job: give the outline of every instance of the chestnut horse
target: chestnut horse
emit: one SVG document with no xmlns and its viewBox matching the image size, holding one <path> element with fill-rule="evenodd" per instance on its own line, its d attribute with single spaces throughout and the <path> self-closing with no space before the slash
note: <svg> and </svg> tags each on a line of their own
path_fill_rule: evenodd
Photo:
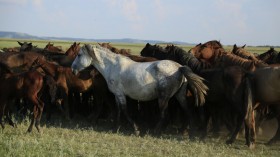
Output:
<svg viewBox="0 0 280 157">
<path fill-rule="evenodd" d="M 63 66 L 70 67 L 73 61 L 80 49 L 80 43 L 78 43 L 74 42 L 68 49 L 65 53 L 66 54 L 53 54 L 49 53 L 47 57 L 48 59 L 49 60 L 57 62 L 59 65 Z"/>
<path fill-rule="evenodd" d="M 245 45 L 241 47 L 237 47 L 237 46 L 235 43 L 232 50 L 232 53 L 242 58 L 248 59 L 249 60 L 258 61 L 257 57 L 254 57 L 256 56 L 252 53 L 245 50 L 246 43 Z"/>
<path fill-rule="evenodd" d="M 61 46 L 54 46 L 53 42 L 51 45 L 50 41 L 45 47 L 44 50 L 54 53 L 60 53 L 64 54 L 66 52 L 63 51 Z"/>
<path fill-rule="evenodd" d="M 37 129 L 39 133 L 40 131 L 40 121 L 42 114 L 44 106 L 44 103 L 39 99 L 38 94 L 41 90 L 43 86 L 43 77 L 40 73 L 35 70 L 31 70 L 26 72 L 16 74 L 10 71 L 7 65 L 0 63 L 0 87 L 1 85 L 0 92 L 0 122 L 3 129 L 4 127 L 4 123 L 3 125 L 2 119 L 3 115 L 8 112 L 8 106 L 7 105 L 11 100 L 19 98 L 24 98 L 28 100 L 32 103 L 34 107 L 33 110 L 33 117 L 31 121 L 31 123 L 28 129 L 28 132 L 31 132 L 35 121 L 35 126 Z"/>
<path fill-rule="evenodd" d="M 240 66 L 246 70 L 249 71 L 253 71 L 257 69 L 258 68 L 265 67 L 268 65 L 267 64 L 261 61 L 257 60 L 250 60 L 242 58 L 234 54 L 230 53 L 228 53 L 224 50 L 220 48 L 219 48 L 215 50 L 212 49 L 202 45 L 197 45 L 197 46 L 189 50 L 190 53 L 194 54 L 196 58 L 209 64 L 213 67 L 221 67 L 236 66 Z"/>
<path fill-rule="evenodd" d="M 189 50 L 189 53 L 191 53 L 197 58 L 202 61 L 208 62 L 208 60 L 212 60 L 213 58 L 211 57 L 215 56 L 225 54 L 227 53 L 220 42 L 215 40 L 211 40 L 213 41 L 209 41 L 203 44 L 199 44 Z"/>
</svg>

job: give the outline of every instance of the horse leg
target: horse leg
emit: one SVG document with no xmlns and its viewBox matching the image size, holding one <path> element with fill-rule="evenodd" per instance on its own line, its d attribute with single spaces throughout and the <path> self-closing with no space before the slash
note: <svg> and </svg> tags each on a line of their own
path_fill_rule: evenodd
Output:
<svg viewBox="0 0 280 157">
<path fill-rule="evenodd" d="M 255 147 L 255 126 L 254 111 L 249 111 L 252 113 L 249 113 L 246 117 L 244 123 L 245 121 L 245 132 L 246 144 L 250 149 L 251 147 L 251 149 Z"/>
<path fill-rule="evenodd" d="M 187 83 L 184 83 L 176 94 L 176 98 L 186 114 L 189 126 L 189 138 L 192 140 L 194 140 L 194 123 L 192 110 L 187 102 L 186 95 L 186 93 Z"/>
<path fill-rule="evenodd" d="M 1 105 L 0 103 L 0 123 L 3 130 L 5 128 L 3 120 L 3 117 L 5 109 L 5 103 L 1 103 L 0 101 Z"/>
<path fill-rule="evenodd" d="M 160 133 L 163 125 L 165 121 L 166 113 L 166 109 L 168 106 L 168 104 L 169 98 L 159 98 L 158 101 L 160 113 L 160 119 L 156 126 L 155 131 L 158 133 Z"/>
<path fill-rule="evenodd" d="M 235 140 L 237 137 L 237 135 L 241 128 L 243 122 L 245 118 L 245 112 L 242 113 L 238 115 L 235 129 L 232 134 L 230 139 L 225 142 L 228 144 L 232 144 Z"/>
<path fill-rule="evenodd" d="M 116 101 L 118 105 L 119 109 L 120 110 L 121 108 L 121 110 L 125 116 L 126 118 L 133 127 L 135 132 L 135 135 L 138 136 L 139 136 L 140 133 L 138 125 L 131 119 L 127 112 L 127 108 L 126 99 L 125 95 L 116 95 L 118 96 L 114 96 L 116 97 Z M 120 111 L 118 113 L 118 123 L 120 120 Z"/>
<path fill-rule="evenodd" d="M 267 145 L 270 145 L 278 141 L 279 139 L 280 141 L 280 115 L 278 115 L 277 118 L 278 126 L 277 130 L 275 134 L 272 138 L 272 139 L 269 140 L 269 142 L 267 142 Z"/>
<path fill-rule="evenodd" d="M 38 108 L 35 104 L 33 107 L 33 117 L 32 117 L 30 125 L 27 131 L 27 132 L 31 132 L 33 128 L 34 122 L 38 114 Z"/>
<path fill-rule="evenodd" d="M 11 106 L 10 108 L 11 104 L 9 103 L 11 103 L 9 100 L 8 104 L 9 102 L 8 107 L 9 105 L 8 109 L 6 106 L 5 113 L 7 122 L 8 120 L 9 125 L 13 126 L 11 127 L 16 127 L 15 123 L 13 122 L 11 116 L 10 117 Z"/>
<path fill-rule="evenodd" d="M 38 108 L 38 114 L 36 118 L 35 125 L 36 129 L 37 127 L 38 132 L 40 132 L 40 123 L 41 117 L 43 112 L 44 104 L 39 98 L 37 98 Z"/>
</svg>

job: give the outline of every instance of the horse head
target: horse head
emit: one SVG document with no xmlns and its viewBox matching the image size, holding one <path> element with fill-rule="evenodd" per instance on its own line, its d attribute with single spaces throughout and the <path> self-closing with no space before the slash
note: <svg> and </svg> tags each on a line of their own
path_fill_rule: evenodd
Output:
<svg viewBox="0 0 280 157">
<path fill-rule="evenodd" d="M 20 47 L 20 51 L 28 51 L 32 50 L 33 46 L 31 42 L 30 43 L 24 42 L 23 43 L 18 41 L 17 40 L 18 44 L 22 47 Z"/>
<path fill-rule="evenodd" d="M 90 44 L 86 44 L 79 50 L 78 54 L 74 60 L 71 66 L 72 71 L 75 75 L 79 74 L 77 73 L 82 70 L 91 65 L 93 58 L 95 58 L 94 49 Z"/>
</svg>

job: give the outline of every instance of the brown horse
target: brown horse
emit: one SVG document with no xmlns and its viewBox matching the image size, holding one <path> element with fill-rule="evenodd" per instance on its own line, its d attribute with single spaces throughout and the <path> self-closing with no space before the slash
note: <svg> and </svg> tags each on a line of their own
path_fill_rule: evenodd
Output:
<svg viewBox="0 0 280 157">
<path fill-rule="evenodd" d="M 40 121 L 42 114 L 44 106 L 44 103 L 39 99 L 38 94 L 42 88 L 43 86 L 43 77 L 40 73 L 35 70 L 33 70 L 17 74 L 14 73 L 9 70 L 8 66 L 2 63 L 0 63 L 0 87 L 1 85 L 0 92 L 0 115 L 1 125 L 3 129 L 4 127 L 4 123 L 3 125 L 2 119 L 3 115 L 8 112 L 7 110 L 9 101 L 15 99 L 20 98 L 24 98 L 30 101 L 33 105 L 34 106 L 33 111 L 33 117 L 31 121 L 31 123 L 28 129 L 28 132 L 31 132 L 35 121 L 35 126 L 37 129 L 39 133 L 40 131 Z"/>
<path fill-rule="evenodd" d="M 9 53 L 1 53 L 0 56 L 0 62 L 1 62 L 7 65 L 12 71 L 16 72 L 29 70 L 34 60 L 39 57 L 43 58 L 45 57 L 41 54 L 34 52 L 23 52 L 25 53 L 19 52 L 13 52 Z"/>
<path fill-rule="evenodd" d="M 242 58 L 248 59 L 249 60 L 258 61 L 257 56 L 256 58 L 254 54 L 250 52 L 245 50 L 246 43 L 245 45 L 241 47 L 237 47 L 237 46 L 235 43 L 233 47 L 232 53 Z"/>
<path fill-rule="evenodd" d="M 70 92 L 73 91 L 80 93 L 82 93 L 92 89 L 93 85 L 93 80 L 90 71 L 85 71 L 78 76 L 74 75 L 72 72 L 71 68 L 65 67 L 63 67 L 43 59 L 38 57 L 34 62 L 35 64 L 43 69 L 46 74 L 54 78 L 55 81 L 58 89 L 62 97 L 65 110 L 64 114 L 67 119 L 69 119 L 69 104 L 68 97 Z"/>
<path fill-rule="evenodd" d="M 77 55 L 80 49 L 80 43 L 77 43 L 75 41 L 65 53 L 65 55 L 69 57 L 74 59 Z"/>
<path fill-rule="evenodd" d="M 49 60 L 57 62 L 58 64 L 63 66 L 70 67 L 73 61 L 78 53 L 80 49 L 80 43 L 77 44 L 75 41 L 68 49 L 65 53 L 66 54 L 54 54 L 48 53 L 47 57 L 48 59 Z"/>
<path fill-rule="evenodd" d="M 60 53 L 64 54 L 66 52 L 63 51 L 61 46 L 54 46 L 53 42 L 51 45 L 50 41 L 45 47 L 44 50 L 47 51 L 55 53 Z"/>
</svg>

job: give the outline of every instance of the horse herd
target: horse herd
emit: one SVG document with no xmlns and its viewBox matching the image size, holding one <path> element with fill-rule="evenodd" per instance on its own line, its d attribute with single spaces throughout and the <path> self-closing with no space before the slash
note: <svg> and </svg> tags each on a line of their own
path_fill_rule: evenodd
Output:
<svg viewBox="0 0 280 157">
<path fill-rule="evenodd" d="M 147 43 L 140 53 L 142 55 L 132 55 L 129 49 L 118 49 L 107 43 L 99 43 L 95 45 L 86 44 L 81 47 L 79 43 L 74 42 L 65 53 L 62 48 L 49 43 L 42 49 L 25 42 L 19 42 L 20 48 L 5 48 L 0 55 L 0 113 L 1 125 L 4 130 L 4 116 L 10 125 L 15 126 L 10 114 L 17 112 L 14 107 L 22 106 L 26 110 L 31 103 L 33 116 L 28 131 L 31 132 L 34 124 L 36 128 L 40 133 L 40 121 L 45 107 L 47 118 L 50 120 L 54 105 L 66 119 L 70 120 L 76 114 L 81 114 L 96 124 L 100 117 L 105 116 L 114 120 L 117 126 L 119 126 L 123 116 L 133 128 L 137 136 L 144 127 L 154 129 L 157 134 L 165 127 L 168 122 L 172 123 L 172 118 L 178 118 L 182 130 L 187 130 L 190 138 L 198 137 L 204 140 L 209 132 L 210 125 L 212 132 L 218 134 L 224 124 L 230 133 L 230 137 L 227 141 L 228 145 L 233 143 L 244 123 L 246 143 L 250 148 L 254 148 L 256 137 L 256 129 L 255 125 L 267 118 L 276 118 L 280 127 L 280 112 L 279 106 L 280 100 L 279 82 L 280 74 L 279 64 L 280 60 L 279 52 L 271 48 L 266 52 L 259 55 L 251 53 L 245 50 L 245 44 L 242 48 L 234 45 L 231 52 L 227 52 L 219 41 L 213 40 L 193 47 L 188 52 L 175 45 L 168 45 L 164 47 Z M 280 138 L 280 129 L 278 126 L 277 132 L 268 143 L 271 144 L 277 142 Z"/>
</svg>

